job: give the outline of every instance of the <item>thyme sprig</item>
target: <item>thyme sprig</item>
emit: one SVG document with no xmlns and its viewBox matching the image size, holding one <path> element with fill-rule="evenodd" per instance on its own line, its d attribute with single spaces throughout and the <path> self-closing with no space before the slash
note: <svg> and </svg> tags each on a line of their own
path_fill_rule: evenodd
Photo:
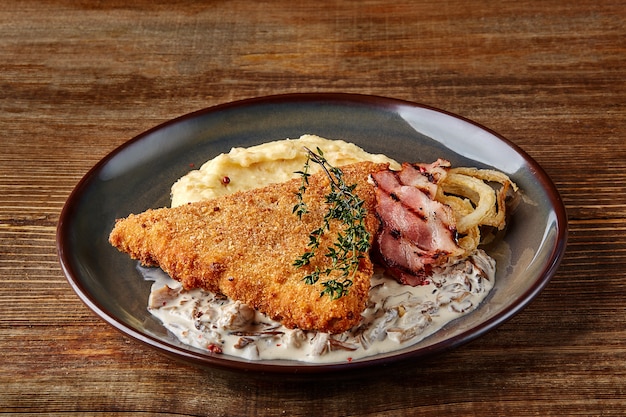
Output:
<svg viewBox="0 0 626 417">
<path fill-rule="evenodd" d="M 342 223 L 345 227 L 344 231 L 338 233 L 335 241 L 327 249 L 325 256 L 331 259 L 331 266 L 323 269 L 317 267 L 303 278 L 306 284 L 312 285 L 316 283 L 323 277 L 328 277 L 335 271 L 340 271 L 340 277 L 324 281 L 320 296 L 329 295 L 333 300 L 338 299 L 346 295 L 353 284 L 353 278 L 357 271 L 361 260 L 370 248 L 370 235 L 365 226 L 366 211 L 363 200 L 354 192 L 356 184 L 348 185 L 344 182 L 342 169 L 331 166 L 324 156 L 322 150 L 318 147 L 315 153 L 306 147 L 307 159 L 303 170 L 295 172 L 301 176 L 302 182 L 297 193 L 297 202 L 292 211 L 300 218 L 309 211 L 304 199 L 304 195 L 309 185 L 310 171 L 310 162 L 318 163 L 329 178 L 330 191 L 325 197 L 324 203 L 329 207 L 323 218 L 322 225 L 310 232 L 309 237 L 308 249 L 294 261 L 293 265 L 299 268 L 309 264 L 315 255 L 324 234 L 330 230 L 332 222 L 336 220 Z"/>
</svg>

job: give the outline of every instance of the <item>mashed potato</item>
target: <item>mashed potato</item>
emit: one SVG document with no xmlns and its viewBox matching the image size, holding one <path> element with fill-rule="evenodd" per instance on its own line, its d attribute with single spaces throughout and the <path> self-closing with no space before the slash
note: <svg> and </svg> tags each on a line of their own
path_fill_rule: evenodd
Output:
<svg viewBox="0 0 626 417">
<path fill-rule="evenodd" d="M 227 154 L 222 154 L 203 164 L 199 170 L 192 171 L 177 181 L 171 188 L 172 208 L 187 203 L 210 199 L 235 192 L 247 190 L 273 183 L 281 183 L 298 176 L 295 172 L 301 170 L 306 161 L 306 154 L 303 150 L 304 146 L 314 150 L 318 147 L 324 151 L 325 156 L 331 165 L 340 166 L 363 161 L 382 163 L 389 162 L 392 169 L 399 169 L 400 164 L 384 155 L 368 153 L 356 145 L 340 140 L 331 140 L 312 135 L 304 135 L 297 139 L 288 139 L 270 142 L 248 148 L 234 148 Z M 311 164 L 312 174 L 320 168 L 315 164 Z"/>
</svg>

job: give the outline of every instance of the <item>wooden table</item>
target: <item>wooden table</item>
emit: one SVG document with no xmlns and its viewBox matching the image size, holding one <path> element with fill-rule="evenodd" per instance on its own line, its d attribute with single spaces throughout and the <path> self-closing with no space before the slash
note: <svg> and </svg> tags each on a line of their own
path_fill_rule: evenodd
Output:
<svg viewBox="0 0 626 417">
<path fill-rule="evenodd" d="M 623 0 L 537 1 L 350 1 L 306 2 L 284 1 L 177 2 L 129 1 L 94 2 L 6 0 L 0 7 L 0 278 L 0 411 L 11 413 L 138 415 L 474 415 L 478 416 L 623 415 L 626 411 L 626 10 Z M 568 211 L 570 232 L 568 248 L 560 269 L 545 290 L 518 316 L 480 339 L 443 355 L 355 375 L 299 381 L 259 377 L 215 369 L 201 369 L 173 361 L 120 334 L 93 314 L 72 291 L 59 266 L 55 244 L 56 223 L 68 195 L 83 175 L 102 157 L 132 137 L 168 119 L 209 106 L 238 99 L 282 93 L 323 91 L 373 94 L 415 101 L 454 112 L 490 127 L 523 148 L 543 166 L 559 188 Z"/>
</svg>

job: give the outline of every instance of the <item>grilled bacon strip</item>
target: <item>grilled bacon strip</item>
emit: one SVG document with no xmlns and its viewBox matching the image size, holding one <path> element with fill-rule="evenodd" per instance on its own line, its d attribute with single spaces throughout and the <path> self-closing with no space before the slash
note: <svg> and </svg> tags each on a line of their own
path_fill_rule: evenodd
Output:
<svg viewBox="0 0 626 417">
<path fill-rule="evenodd" d="M 445 176 L 450 165 L 448 161 L 440 159 L 431 164 L 415 164 L 403 163 L 401 171 L 383 170 L 372 174 L 377 199 L 376 214 L 380 221 L 380 225 L 376 240 L 376 248 L 381 261 L 386 267 L 389 273 L 401 283 L 413 286 L 425 284 L 434 266 L 441 265 L 453 257 L 460 256 L 465 252 L 456 243 L 456 220 L 450 207 L 435 200 L 437 185 Z"/>
</svg>

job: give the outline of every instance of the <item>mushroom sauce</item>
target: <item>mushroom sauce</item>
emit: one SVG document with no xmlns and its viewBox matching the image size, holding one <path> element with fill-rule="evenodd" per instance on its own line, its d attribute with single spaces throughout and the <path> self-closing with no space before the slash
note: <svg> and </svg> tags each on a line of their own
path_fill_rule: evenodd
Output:
<svg viewBox="0 0 626 417">
<path fill-rule="evenodd" d="M 392 278 L 386 276 L 382 270 L 376 270 L 372 279 L 369 301 L 359 325 L 349 331 L 335 335 L 286 328 L 244 304 L 200 289 L 184 290 L 181 285 L 157 268 L 139 268 L 145 278 L 154 281 L 149 300 L 149 310 L 172 333 L 183 343 L 204 350 L 226 354 L 251 360 L 268 359 L 286 359 L 322 363 L 348 361 L 395 350 L 414 344 L 435 332 L 449 322 L 474 310 L 488 294 L 494 283 L 495 261 L 482 250 L 478 250 L 475 254 L 455 264 L 436 271 L 426 285 L 414 287 L 399 284 Z"/>
</svg>

